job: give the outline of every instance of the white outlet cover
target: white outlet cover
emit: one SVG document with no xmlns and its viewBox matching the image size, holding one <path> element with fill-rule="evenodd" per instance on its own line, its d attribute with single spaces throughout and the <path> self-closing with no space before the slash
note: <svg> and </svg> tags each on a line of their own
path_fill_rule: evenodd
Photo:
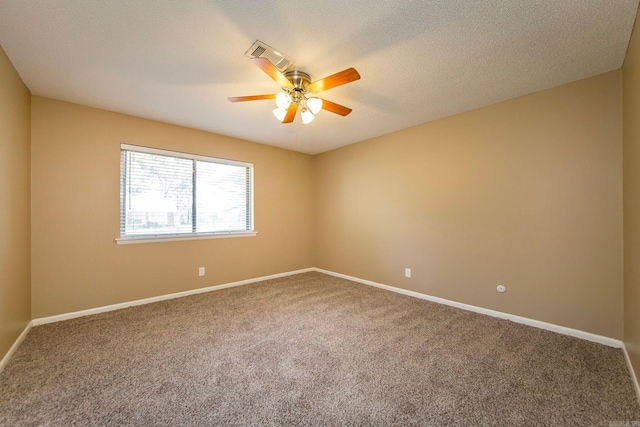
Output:
<svg viewBox="0 0 640 427">
<path fill-rule="evenodd" d="M 501 293 L 507 292 L 506 291 L 506 287 L 502 285 L 498 285 L 497 287 L 497 291 Z"/>
</svg>

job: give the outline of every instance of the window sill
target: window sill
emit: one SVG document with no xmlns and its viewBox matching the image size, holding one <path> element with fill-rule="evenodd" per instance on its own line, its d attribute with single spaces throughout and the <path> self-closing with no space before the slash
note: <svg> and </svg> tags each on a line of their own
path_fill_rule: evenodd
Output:
<svg viewBox="0 0 640 427">
<path fill-rule="evenodd" d="M 226 232 L 204 233 L 197 233 L 185 235 L 154 235 L 134 236 L 120 237 L 115 239 L 115 241 L 118 245 L 127 244 L 149 243 L 177 241 L 210 239 L 225 238 L 250 237 L 256 236 L 258 232 L 252 231 L 244 231 L 240 232 Z"/>
</svg>

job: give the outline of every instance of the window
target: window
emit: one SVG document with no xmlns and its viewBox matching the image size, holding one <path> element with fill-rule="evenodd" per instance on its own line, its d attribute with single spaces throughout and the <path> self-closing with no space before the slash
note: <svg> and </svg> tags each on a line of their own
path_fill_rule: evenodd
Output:
<svg viewBox="0 0 640 427">
<path fill-rule="evenodd" d="M 120 238 L 115 240 L 119 243 L 132 243 L 200 238 L 225 237 L 255 235 L 253 228 L 253 164 L 122 144 L 121 149 L 121 183 Z"/>
</svg>

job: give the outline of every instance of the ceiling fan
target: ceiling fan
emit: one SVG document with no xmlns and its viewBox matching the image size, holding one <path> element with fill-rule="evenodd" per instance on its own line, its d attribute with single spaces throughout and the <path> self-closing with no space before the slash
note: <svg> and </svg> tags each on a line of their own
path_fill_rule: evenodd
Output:
<svg viewBox="0 0 640 427">
<path fill-rule="evenodd" d="M 354 68 L 350 68 L 311 83 L 310 75 L 300 70 L 287 70 L 283 72 L 266 57 L 261 57 L 252 57 L 251 61 L 276 82 L 281 87 L 282 92 L 275 94 L 229 97 L 228 100 L 232 102 L 239 102 L 259 100 L 275 99 L 277 107 L 273 112 L 277 119 L 284 124 L 293 122 L 298 108 L 302 106 L 301 117 L 303 124 L 310 123 L 322 109 L 343 116 L 348 115 L 352 110 L 346 107 L 315 96 L 316 93 L 331 89 L 360 79 L 360 75 Z M 287 62 L 287 68 L 292 65 L 293 61 Z"/>
</svg>

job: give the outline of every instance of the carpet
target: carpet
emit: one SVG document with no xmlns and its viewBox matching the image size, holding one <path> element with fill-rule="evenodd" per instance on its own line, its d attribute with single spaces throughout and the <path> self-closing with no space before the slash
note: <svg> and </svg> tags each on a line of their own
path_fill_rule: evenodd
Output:
<svg viewBox="0 0 640 427">
<path fill-rule="evenodd" d="M 0 375 L 0 425 L 15 426 L 35 425 L 164 426 L 189 425 L 354 425 L 486 426 L 525 425 L 547 426 L 624 425 L 640 420 L 640 410 L 621 350 L 523 325 L 390 292 L 319 273 L 312 272 L 35 327 L 30 332 Z"/>
</svg>

